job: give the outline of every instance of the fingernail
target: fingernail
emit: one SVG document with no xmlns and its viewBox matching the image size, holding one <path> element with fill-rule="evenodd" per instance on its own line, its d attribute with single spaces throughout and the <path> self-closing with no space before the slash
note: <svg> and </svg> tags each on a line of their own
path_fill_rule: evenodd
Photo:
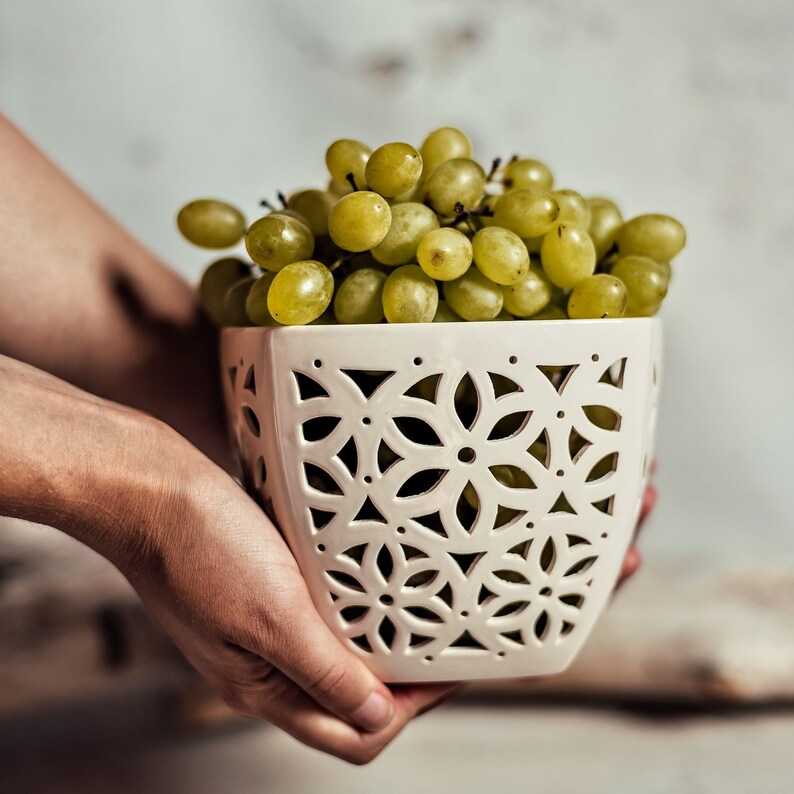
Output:
<svg viewBox="0 0 794 794">
<path fill-rule="evenodd" d="M 363 729 L 372 732 L 380 730 L 390 723 L 394 714 L 394 705 L 378 691 L 373 691 L 366 700 L 351 716 L 352 720 Z"/>
</svg>

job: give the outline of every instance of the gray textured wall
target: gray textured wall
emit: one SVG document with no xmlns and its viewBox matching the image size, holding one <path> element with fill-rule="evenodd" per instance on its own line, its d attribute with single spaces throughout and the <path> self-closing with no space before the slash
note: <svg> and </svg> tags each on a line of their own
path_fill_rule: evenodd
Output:
<svg viewBox="0 0 794 794">
<path fill-rule="evenodd" d="M 324 179 L 323 148 L 336 136 L 358 137 L 376 145 L 391 139 L 419 140 L 432 127 L 451 122 L 468 130 L 482 159 L 519 152 L 548 159 L 563 186 L 616 196 L 628 214 L 666 211 L 684 220 L 690 233 L 665 310 L 667 356 L 659 441 L 660 505 L 644 544 L 655 559 L 693 557 L 710 565 L 726 565 L 743 556 L 778 560 L 794 556 L 794 538 L 788 496 L 792 472 L 794 241 L 794 87 L 794 7 L 785 0 L 687 0 L 620 2 L 486 0 L 295 0 L 281 3 L 251 0 L 116 0 L 4 0 L 0 5 L 0 106 L 90 192 L 148 244 L 193 279 L 205 259 L 176 236 L 173 213 L 185 199 L 204 194 L 226 196 L 252 212 L 261 196 Z"/>
</svg>

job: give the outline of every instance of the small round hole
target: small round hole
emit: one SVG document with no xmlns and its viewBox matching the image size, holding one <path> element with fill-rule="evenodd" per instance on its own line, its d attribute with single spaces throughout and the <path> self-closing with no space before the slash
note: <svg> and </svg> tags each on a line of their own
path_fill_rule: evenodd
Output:
<svg viewBox="0 0 794 794">
<path fill-rule="evenodd" d="M 530 522 L 532 521 L 528 522 L 526 526 L 530 529 L 534 528 L 534 522 Z"/>
<path fill-rule="evenodd" d="M 590 357 L 593 362 L 597 362 L 599 359 L 599 358 L 598 354 L 594 354 Z"/>
<path fill-rule="evenodd" d="M 372 477 L 368 475 L 365 475 L 363 479 L 365 483 L 370 484 L 372 483 Z"/>
<path fill-rule="evenodd" d="M 404 534 L 406 531 L 404 527 L 400 526 L 398 526 L 396 530 L 398 534 Z"/>
<path fill-rule="evenodd" d="M 424 659 L 425 662 L 432 662 L 433 660 L 433 656 L 429 655 L 430 656 L 425 656 Z"/>
<path fill-rule="evenodd" d="M 395 602 L 392 596 L 388 594 L 384 594 L 380 596 L 380 602 L 385 605 L 391 605 Z"/>
<path fill-rule="evenodd" d="M 517 358 L 516 356 L 510 356 L 509 359 L 508 358 L 510 364 L 516 364 L 518 359 Z"/>
<path fill-rule="evenodd" d="M 473 463 L 476 457 L 475 451 L 472 448 L 468 447 L 464 447 L 459 451 L 458 456 L 458 460 L 464 463 Z"/>
<path fill-rule="evenodd" d="M 468 617 L 469 614 L 468 611 L 463 611 L 460 613 L 462 618 Z"/>
<path fill-rule="evenodd" d="M 504 658 L 506 654 L 504 651 L 501 651 L 497 653 L 497 658 Z"/>
<path fill-rule="evenodd" d="M 414 365 L 419 366 L 423 363 L 423 361 L 421 357 L 415 357 L 413 360 Z"/>
<path fill-rule="evenodd" d="M 313 364 L 315 368 L 319 368 L 322 367 L 322 361 L 319 359 L 315 359 L 313 363 Z"/>
<path fill-rule="evenodd" d="M 557 412 L 557 418 L 564 418 L 565 414 L 563 410 L 561 410 Z"/>
<path fill-rule="evenodd" d="M 372 420 L 371 419 L 370 417 L 363 417 L 362 419 L 362 423 L 365 425 L 370 425 Z"/>
<path fill-rule="evenodd" d="M 564 471 L 560 469 L 561 470 L 557 470 L 556 475 L 556 476 L 560 477 L 564 476 Z"/>
<path fill-rule="evenodd" d="M 602 532 L 600 537 L 603 539 L 605 539 L 608 537 L 608 533 L 606 532 Z"/>
<path fill-rule="evenodd" d="M 543 587 L 539 592 L 539 596 L 549 596 L 553 593 L 552 592 L 551 588 L 547 587 Z"/>
<path fill-rule="evenodd" d="M 318 544 L 317 549 L 320 552 L 324 552 L 326 548 L 324 544 Z"/>
</svg>

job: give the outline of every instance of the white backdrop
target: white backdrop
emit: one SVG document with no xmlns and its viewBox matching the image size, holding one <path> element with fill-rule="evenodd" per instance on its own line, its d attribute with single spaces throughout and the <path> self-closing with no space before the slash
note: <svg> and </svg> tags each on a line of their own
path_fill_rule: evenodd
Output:
<svg viewBox="0 0 794 794">
<path fill-rule="evenodd" d="M 194 280 L 206 258 L 178 238 L 172 218 L 183 201 L 199 195 L 226 196 L 253 214 L 260 197 L 325 180 L 323 149 L 334 137 L 359 137 L 374 146 L 395 138 L 418 142 L 432 127 L 452 123 L 469 131 L 481 160 L 517 152 L 549 161 L 561 185 L 617 197 L 627 215 L 659 210 L 680 217 L 690 232 L 664 312 L 667 354 L 658 444 L 660 505 L 643 543 L 649 561 L 688 559 L 715 567 L 752 557 L 778 561 L 794 555 L 794 537 L 788 497 L 792 474 L 793 424 L 794 179 L 794 8 L 788 0 L 682 0 L 591 3 L 584 0 L 332 0 L 137 0 L 4 0 L 0 5 L 0 107 L 93 195 L 161 255 Z"/>
</svg>

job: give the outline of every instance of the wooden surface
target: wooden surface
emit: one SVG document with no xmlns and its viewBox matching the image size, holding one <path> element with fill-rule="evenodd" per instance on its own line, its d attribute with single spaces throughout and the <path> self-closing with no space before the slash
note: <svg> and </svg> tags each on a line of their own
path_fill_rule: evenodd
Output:
<svg viewBox="0 0 794 794">
<path fill-rule="evenodd" d="M 617 595 L 607 615 L 601 620 L 578 660 L 565 674 L 552 678 L 478 683 L 470 688 L 471 692 L 515 698 L 657 700 L 708 703 L 758 703 L 794 701 L 794 575 L 782 564 L 709 574 L 685 569 L 663 569 L 650 564 Z M 4 522 L 0 523 L 0 713 L 29 712 L 61 703 L 161 686 L 195 712 L 198 721 L 216 712 L 186 664 L 151 620 L 122 576 L 99 556 L 64 535 L 47 528 Z"/>
</svg>

